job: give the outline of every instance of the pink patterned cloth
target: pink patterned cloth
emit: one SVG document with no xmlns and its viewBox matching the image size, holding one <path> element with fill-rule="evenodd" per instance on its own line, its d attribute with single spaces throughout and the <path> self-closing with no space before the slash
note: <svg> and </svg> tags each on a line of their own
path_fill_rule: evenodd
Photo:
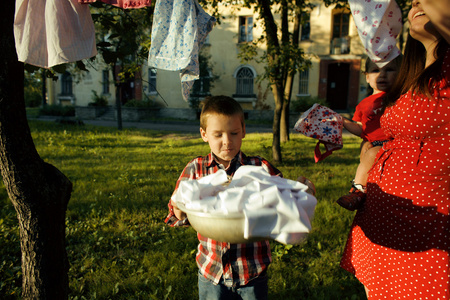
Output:
<svg viewBox="0 0 450 300">
<path fill-rule="evenodd" d="M 141 8 L 149 6 L 151 6 L 151 0 L 78 0 L 79 3 L 87 4 L 99 1 L 119 7 L 126 9 L 134 9 Z"/>
<path fill-rule="evenodd" d="M 25 63 L 45 68 L 49 68 L 56 65 L 72 62 L 92 57 L 97 54 L 95 39 L 95 29 L 88 6 L 80 4 L 77 0 L 16 0 L 14 27 L 15 43 L 18 60 Z"/>
<path fill-rule="evenodd" d="M 342 116 L 327 107 L 321 105 L 316 103 L 308 110 L 301 115 L 294 127 L 295 130 L 309 137 L 314 138 L 319 140 L 316 145 L 314 153 L 315 161 L 316 163 L 324 159 L 334 151 L 342 148 L 343 146 L 342 136 L 343 122 Z M 320 148 L 320 144 L 325 145 L 325 152 L 321 153 Z"/>
<path fill-rule="evenodd" d="M 396 38 L 402 29 L 402 14 L 400 9 L 395 0 L 348 0 L 354 20 L 357 27 L 358 33 L 368 55 L 373 62 L 377 64 L 380 68 L 387 64 L 401 53 L 397 46 Z"/>
</svg>

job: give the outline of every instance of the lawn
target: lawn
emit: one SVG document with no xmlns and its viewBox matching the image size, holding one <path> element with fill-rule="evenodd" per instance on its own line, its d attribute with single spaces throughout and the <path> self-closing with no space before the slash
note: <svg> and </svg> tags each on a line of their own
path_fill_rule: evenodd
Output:
<svg viewBox="0 0 450 300">
<path fill-rule="evenodd" d="M 72 181 L 74 188 L 67 212 L 67 250 L 69 261 L 70 299 L 197 299 L 196 234 L 192 228 L 169 228 L 163 221 L 167 213 L 167 204 L 179 175 L 187 162 L 195 156 L 208 154 L 210 148 L 195 134 L 182 134 L 133 129 L 118 131 L 113 128 L 63 125 L 34 121 L 30 125 L 34 141 L 41 157 L 58 168 Z M 316 184 L 318 201 L 313 222 L 313 230 L 303 244 L 289 247 L 272 241 L 273 262 L 269 269 L 269 299 L 365 299 L 363 287 L 354 277 L 339 267 L 339 262 L 354 213 L 345 210 L 335 204 L 335 200 L 348 190 L 358 163 L 359 138 L 344 137 L 344 148 L 318 163 L 314 163 L 313 152 L 316 141 L 298 134 L 291 134 L 291 141 L 282 145 L 283 164 L 275 164 L 287 178 L 294 179 L 303 174 Z M 19 299 L 21 290 L 20 250 L 16 214 L 2 183 L 0 183 L 0 299 Z M 272 134 L 253 134 L 246 135 L 242 149 L 247 155 L 259 155 L 271 160 Z"/>
</svg>

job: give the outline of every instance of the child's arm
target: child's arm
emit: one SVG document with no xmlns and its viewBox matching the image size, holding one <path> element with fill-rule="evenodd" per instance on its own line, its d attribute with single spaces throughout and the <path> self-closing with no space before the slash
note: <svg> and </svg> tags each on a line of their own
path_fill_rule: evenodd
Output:
<svg viewBox="0 0 450 300">
<path fill-rule="evenodd" d="M 361 135 L 363 131 L 362 127 L 362 123 L 358 122 L 354 122 L 348 119 L 344 118 L 343 117 L 344 122 L 343 125 L 346 130 L 355 135 L 361 137 Z"/>
<path fill-rule="evenodd" d="M 184 226 L 189 225 L 189 223 L 186 214 L 177 207 L 175 203 L 170 199 L 168 204 L 169 212 L 165 220 L 165 223 L 173 227 Z M 196 158 L 187 164 L 177 181 L 175 189 L 172 196 L 176 193 L 178 188 L 181 181 L 186 180 L 193 180 L 197 178 L 196 169 Z"/>
</svg>

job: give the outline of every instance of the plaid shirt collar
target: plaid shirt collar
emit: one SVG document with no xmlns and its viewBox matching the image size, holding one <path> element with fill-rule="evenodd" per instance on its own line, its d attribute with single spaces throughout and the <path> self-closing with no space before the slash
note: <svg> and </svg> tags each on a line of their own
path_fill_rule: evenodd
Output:
<svg viewBox="0 0 450 300">
<path fill-rule="evenodd" d="M 207 166 L 210 167 L 219 166 L 224 168 L 227 173 L 234 173 L 240 166 L 245 164 L 246 157 L 244 153 L 240 150 L 236 155 L 230 162 L 229 166 L 225 169 L 224 166 L 218 162 L 217 156 L 212 152 L 207 156 Z"/>
</svg>

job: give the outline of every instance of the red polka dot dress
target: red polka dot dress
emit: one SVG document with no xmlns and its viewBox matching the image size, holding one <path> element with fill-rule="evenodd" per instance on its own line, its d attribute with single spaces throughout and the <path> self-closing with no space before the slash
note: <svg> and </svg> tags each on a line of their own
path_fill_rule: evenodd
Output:
<svg viewBox="0 0 450 300">
<path fill-rule="evenodd" d="M 450 70 L 450 52 L 447 51 L 442 70 L 443 78 L 433 86 L 430 99 L 422 95 L 404 94 L 393 106 L 386 109 L 380 124 L 393 140 L 385 144 L 378 154 L 376 162 L 370 172 L 367 187 L 367 199 L 365 205 L 356 214 L 341 262 L 342 267 L 356 276 L 369 290 L 369 299 L 450 299 L 449 255 L 450 245 Z"/>
</svg>

